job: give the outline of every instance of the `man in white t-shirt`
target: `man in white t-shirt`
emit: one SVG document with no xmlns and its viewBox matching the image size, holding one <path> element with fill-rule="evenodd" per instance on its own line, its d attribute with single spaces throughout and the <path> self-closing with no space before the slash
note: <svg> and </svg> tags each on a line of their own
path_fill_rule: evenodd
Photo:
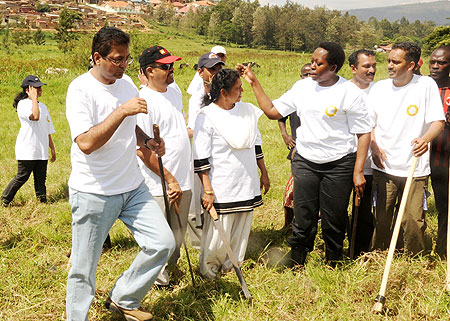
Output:
<svg viewBox="0 0 450 321">
<path fill-rule="evenodd" d="M 205 90 L 204 85 L 202 78 L 199 74 L 198 71 L 194 76 L 187 90 L 187 93 L 191 95 L 198 93 L 202 94 Z M 214 46 L 211 50 L 211 52 L 217 55 L 225 65 L 227 57 L 227 53 L 225 48 L 222 46 Z"/>
<path fill-rule="evenodd" d="M 428 147 L 430 142 L 437 136 L 444 126 L 444 117 L 437 85 L 431 78 L 414 75 L 413 71 L 420 58 L 421 50 L 419 46 L 409 42 L 395 43 L 389 55 L 388 62 L 389 79 L 379 81 L 371 88 L 368 98 L 368 102 L 373 122 L 372 140 L 371 145 L 372 156 L 373 180 L 377 195 L 375 218 L 375 227 L 372 243 L 372 248 L 384 250 L 389 247 L 393 229 L 394 208 L 398 198 L 400 202 L 408 173 L 414 156 L 419 157 L 418 164 L 415 170 L 402 221 L 403 240 L 406 250 L 413 254 L 421 253 L 425 248 L 424 239 L 424 233 L 426 226 L 423 204 L 424 189 L 428 186 L 428 176 L 430 172 Z"/>
<path fill-rule="evenodd" d="M 153 124 L 157 124 L 160 129 L 160 134 L 166 143 L 166 154 L 162 159 L 164 167 L 170 172 L 170 181 L 166 177 L 171 203 L 169 217 L 166 217 L 175 236 L 176 244 L 175 250 L 169 260 L 169 264 L 175 265 L 179 259 L 181 246 L 185 237 L 189 207 L 192 195 L 191 190 L 191 170 L 190 166 L 191 150 L 183 110 L 181 93 L 169 85 L 173 82 L 174 62 L 182 58 L 170 54 L 166 49 L 160 46 L 153 46 L 144 50 L 139 59 L 141 74 L 148 79 L 146 87 L 140 89 L 139 96 L 146 100 L 148 113 L 137 115 L 137 123 L 148 136 L 153 134 Z M 165 207 L 163 192 L 159 175 L 153 172 L 140 161 L 140 167 L 148 187 L 163 212 L 167 214 Z M 159 285 L 169 285 L 169 275 L 164 267 L 155 283 Z M 175 216 L 179 215 L 180 220 Z"/>
<path fill-rule="evenodd" d="M 128 227 L 141 249 L 129 268 L 118 278 L 104 305 L 111 311 L 120 313 L 128 320 L 151 320 L 152 314 L 140 308 L 140 302 L 148 292 L 160 271 L 173 251 L 175 244 L 173 235 L 161 211 L 144 182 L 136 157 L 136 148 L 145 161 L 157 168 L 157 159 L 150 149 L 154 150 L 160 155 L 164 154 L 164 144 L 157 144 L 136 125 L 136 114 L 148 112 L 145 100 L 138 97 L 138 90 L 129 80 L 122 79 L 127 67 L 132 61 L 129 52 L 129 35 L 114 27 L 103 27 L 94 37 L 92 45 L 92 54 L 94 66 L 90 71 L 74 79 L 68 88 L 66 104 L 66 114 L 70 127 L 72 140 L 71 157 L 72 170 L 69 180 L 69 200 L 72 211 L 72 246 L 71 267 L 68 277 L 66 302 L 67 320 L 87 320 L 89 308 L 94 297 L 95 291 L 96 268 L 101 254 L 103 242 L 116 219 L 120 219 Z"/>
<path fill-rule="evenodd" d="M 374 229 L 372 209 L 372 173 L 370 151 L 369 152 L 364 167 L 364 176 L 366 180 L 366 186 L 361 199 L 357 221 L 354 251 L 355 257 L 360 255 L 362 251 L 367 253 L 370 249 L 370 245 Z M 349 56 L 348 60 L 353 76 L 353 78 L 349 81 L 353 83 L 365 93 L 365 98 L 372 86 L 376 71 L 376 67 L 375 52 L 368 50 L 362 49 L 354 52 Z M 353 205 L 355 202 L 355 193 L 353 193 Z M 351 226 L 353 226 L 353 221 L 354 217 L 352 214 L 352 222 Z M 351 239 L 351 235 L 349 235 L 349 240 Z"/>
</svg>

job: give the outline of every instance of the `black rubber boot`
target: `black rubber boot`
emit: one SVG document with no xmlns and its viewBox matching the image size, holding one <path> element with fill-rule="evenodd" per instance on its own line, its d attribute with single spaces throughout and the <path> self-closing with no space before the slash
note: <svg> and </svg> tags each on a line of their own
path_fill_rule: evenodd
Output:
<svg viewBox="0 0 450 321">
<path fill-rule="evenodd" d="M 307 252 L 304 247 L 292 247 L 291 250 L 291 259 L 294 266 L 303 266 L 306 260 Z"/>
</svg>

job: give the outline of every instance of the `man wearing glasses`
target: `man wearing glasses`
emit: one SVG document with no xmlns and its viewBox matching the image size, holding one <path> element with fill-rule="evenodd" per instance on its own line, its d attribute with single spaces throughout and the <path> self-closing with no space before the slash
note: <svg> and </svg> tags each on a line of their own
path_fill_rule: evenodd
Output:
<svg viewBox="0 0 450 321">
<path fill-rule="evenodd" d="M 139 169 L 136 157 L 136 144 L 139 148 L 138 153 L 146 162 L 157 168 L 157 159 L 152 150 L 160 155 L 164 155 L 164 143 L 157 144 L 137 126 L 136 114 L 147 113 L 147 106 L 145 100 L 138 97 L 138 91 L 132 83 L 122 78 L 132 59 L 129 54 L 129 35 L 116 28 L 104 27 L 94 36 L 92 47 L 93 68 L 88 72 L 76 78 L 68 88 L 66 104 L 66 114 L 70 127 L 72 140 L 71 157 L 72 171 L 68 182 L 72 215 L 72 264 L 68 277 L 66 302 L 67 320 L 88 320 L 88 311 L 94 297 L 97 264 L 101 254 L 103 242 L 116 219 L 122 220 L 132 233 L 141 250 L 129 268 L 118 278 L 105 303 L 109 310 L 120 313 L 128 320 L 151 320 L 152 314 L 140 308 L 140 303 L 153 284 L 159 272 L 173 251 L 175 243 L 172 233 L 159 207 L 152 196 Z"/>
<path fill-rule="evenodd" d="M 168 195 L 170 199 L 170 213 L 167 219 L 174 234 L 176 243 L 175 249 L 168 263 L 173 266 L 177 264 L 180 254 L 180 248 L 183 242 L 186 231 L 188 214 L 191 198 L 191 175 L 190 162 L 191 152 L 189 139 L 186 128 L 185 118 L 183 112 L 182 95 L 178 90 L 169 85 L 174 82 L 174 62 L 182 59 L 170 54 L 166 49 L 160 46 L 153 46 L 144 50 L 139 59 L 141 76 L 147 78 L 146 85 L 139 91 L 139 96 L 146 100 L 148 113 L 137 115 L 137 123 L 147 135 L 153 135 L 153 124 L 157 124 L 160 129 L 160 134 L 166 142 L 166 154 L 162 159 L 164 167 L 168 172 L 165 178 L 168 184 Z M 163 193 L 160 176 L 140 162 L 140 168 L 145 178 L 145 182 L 161 209 L 166 214 Z M 164 266 L 156 281 L 157 285 L 165 286 L 169 284 L 169 275 Z M 179 215 L 180 220 L 175 216 Z"/>
</svg>

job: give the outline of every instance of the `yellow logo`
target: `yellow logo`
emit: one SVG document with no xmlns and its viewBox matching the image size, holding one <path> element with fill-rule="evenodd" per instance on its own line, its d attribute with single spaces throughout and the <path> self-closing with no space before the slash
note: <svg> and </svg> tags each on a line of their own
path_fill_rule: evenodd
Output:
<svg viewBox="0 0 450 321">
<path fill-rule="evenodd" d="M 325 113 L 327 116 L 332 117 L 336 115 L 337 111 L 338 110 L 336 106 L 331 106 L 326 108 Z"/>
<path fill-rule="evenodd" d="M 407 114 L 410 116 L 414 116 L 418 113 L 419 109 L 416 105 L 411 105 L 407 107 Z"/>
</svg>

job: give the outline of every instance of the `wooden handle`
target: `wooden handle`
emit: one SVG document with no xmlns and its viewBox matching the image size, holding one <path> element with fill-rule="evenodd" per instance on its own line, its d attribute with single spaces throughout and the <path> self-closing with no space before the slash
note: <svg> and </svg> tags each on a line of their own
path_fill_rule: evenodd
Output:
<svg viewBox="0 0 450 321">
<path fill-rule="evenodd" d="M 157 124 L 153 124 L 153 130 L 154 138 L 155 142 L 159 144 L 161 142 L 160 135 L 160 130 L 158 125 Z"/>
<path fill-rule="evenodd" d="M 215 206 L 212 206 L 209 212 L 210 214 L 210 215 L 214 221 L 218 220 L 218 216 L 217 212 L 214 207 Z"/>
<path fill-rule="evenodd" d="M 354 205 L 357 207 L 359 207 L 361 202 L 361 199 L 356 193 L 355 197 L 355 201 Z"/>
</svg>

